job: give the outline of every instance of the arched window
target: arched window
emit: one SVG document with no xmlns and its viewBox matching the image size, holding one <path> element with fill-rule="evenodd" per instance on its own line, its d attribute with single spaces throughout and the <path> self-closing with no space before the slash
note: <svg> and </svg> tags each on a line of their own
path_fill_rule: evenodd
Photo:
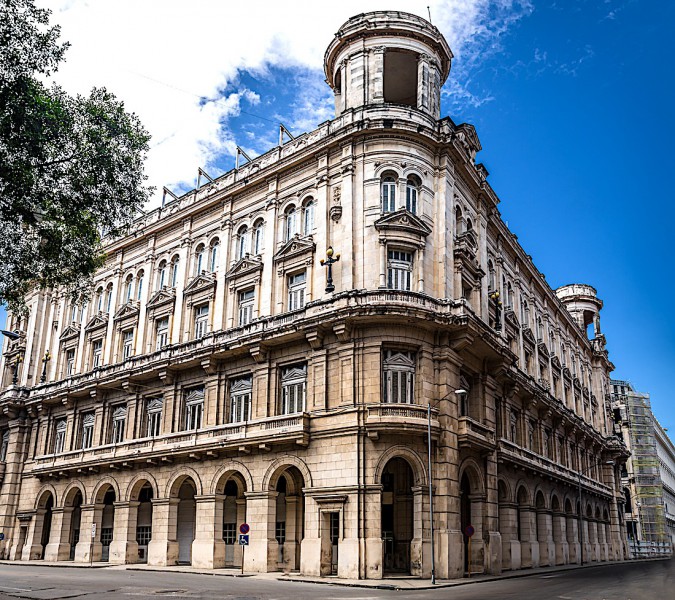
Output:
<svg viewBox="0 0 675 600">
<path fill-rule="evenodd" d="M 139 302 L 141 300 L 142 290 L 143 292 L 144 271 L 140 270 L 137 276 L 136 298 Z"/>
<path fill-rule="evenodd" d="M 126 279 L 125 284 L 125 290 L 124 294 L 125 302 L 130 302 L 133 298 L 133 275 L 129 275 Z"/>
<path fill-rule="evenodd" d="M 112 305 L 112 296 L 113 292 L 112 289 L 112 284 L 109 284 L 106 289 L 105 306 L 105 310 L 106 312 L 110 312 Z"/>
<path fill-rule="evenodd" d="M 210 252 L 209 265 L 209 271 L 213 273 L 217 270 L 218 263 L 219 247 L 219 240 L 214 240 L 211 244 Z"/>
<path fill-rule="evenodd" d="M 513 285 L 509 282 L 507 286 L 507 297 L 508 307 L 512 309 L 514 308 L 514 294 L 512 286 Z"/>
<path fill-rule="evenodd" d="M 195 276 L 198 276 L 205 268 L 205 248 L 203 244 L 200 244 L 197 248 L 195 254 Z"/>
<path fill-rule="evenodd" d="M 248 252 L 248 230 L 246 226 L 244 226 L 238 231 L 236 258 L 239 259 L 244 258 Z"/>
<path fill-rule="evenodd" d="M 488 260 L 488 292 L 492 292 L 496 290 L 496 274 L 493 262 L 490 260 Z"/>
<path fill-rule="evenodd" d="M 165 260 L 164 260 L 159 263 L 157 278 L 157 289 L 160 290 L 167 285 L 167 264 Z"/>
<path fill-rule="evenodd" d="M 418 208 L 418 192 L 420 185 L 419 181 L 414 177 L 409 177 L 406 184 L 406 209 L 413 214 L 417 214 Z"/>
<path fill-rule="evenodd" d="M 178 276 L 179 270 L 180 260 L 178 256 L 174 256 L 171 262 L 171 287 L 174 288 L 177 286 Z"/>
<path fill-rule="evenodd" d="M 304 235 L 310 235 L 314 228 L 314 215 L 315 205 L 313 200 L 310 200 L 305 203 L 303 211 L 304 215 Z"/>
<path fill-rule="evenodd" d="M 70 321 L 74 323 L 77 322 L 78 307 L 74 302 L 71 307 L 70 315 L 71 317 Z"/>
<path fill-rule="evenodd" d="M 466 221 L 466 229 L 467 231 L 471 231 L 473 228 L 472 220 L 469 218 L 467 218 Z"/>
<path fill-rule="evenodd" d="M 103 289 L 102 287 L 99 287 L 96 292 L 95 298 L 95 302 L 96 310 L 100 313 L 103 309 L 103 298 L 104 294 Z"/>
<path fill-rule="evenodd" d="M 264 234 L 264 221 L 259 221 L 254 225 L 253 232 L 253 254 L 257 256 L 258 255 L 262 254 L 263 247 L 264 243 L 263 232 Z"/>
<path fill-rule="evenodd" d="M 296 209 L 294 206 L 290 206 L 286 211 L 286 240 L 290 240 L 298 231 L 298 217 Z"/>
<path fill-rule="evenodd" d="M 396 211 L 396 180 L 394 176 L 388 174 L 382 179 L 381 186 L 381 205 L 383 213 L 392 212 Z"/>
<path fill-rule="evenodd" d="M 458 236 L 464 232 L 463 221 L 463 217 L 461 209 L 458 205 L 455 210 L 455 235 Z"/>
</svg>

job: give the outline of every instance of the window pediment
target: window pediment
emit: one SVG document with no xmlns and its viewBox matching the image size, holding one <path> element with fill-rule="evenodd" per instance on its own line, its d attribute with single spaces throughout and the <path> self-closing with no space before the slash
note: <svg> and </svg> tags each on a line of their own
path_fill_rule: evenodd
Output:
<svg viewBox="0 0 675 600">
<path fill-rule="evenodd" d="M 316 246 L 311 237 L 303 238 L 302 239 L 297 233 L 293 238 L 286 242 L 276 254 L 274 258 L 275 262 L 282 262 L 310 255 L 315 252 Z"/>
<path fill-rule="evenodd" d="M 534 336 L 531 329 L 532 328 L 526 327 L 523 330 L 523 340 L 533 346 L 536 344 Z"/>
<path fill-rule="evenodd" d="M 549 358 L 550 354 L 548 350 L 548 348 L 544 342 L 542 341 L 537 345 L 539 352 L 540 357 L 542 357 Z"/>
<path fill-rule="evenodd" d="M 108 321 L 108 314 L 103 312 L 99 312 L 91 318 L 85 327 L 85 331 L 90 334 L 99 330 L 107 327 Z"/>
<path fill-rule="evenodd" d="M 402 208 L 394 212 L 386 214 L 374 223 L 375 228 L 379 231 L 396 232 L 411 234 L 424 238 L 428 236 L 431 232 L 431 228 L 421 219 L 406 209 Z"/>
<path fill-rule="evenodd" d="M 72 324 L 65 328 L 65 329 L 61 334 L 59 338 L 61 342 L 65 342 L 79 337 L 80 333 L 80 324 Z"/>
<path fill-rule="evenodd" d="M 514 311 L 512 310 L 505 310 L 504 316 L 506 323 L 517 329 L 520 327 L 520 323 Z"/>
<path fill-rule="evenodd" d="M 202 272 L 190 280 L 183 291 L 184 296 L 196 294 L 205 290 L 210 290 L 216 286 L 215 274 Z"/>
<path fill-rule="evenodd" d="M 152 295 L 147 304 L 147 311 L 150 318 L 172 314 L 175 300 L 175 290 L 172 288 L 163 287 Z"/>
<path fill-rule="evenodd" d="M 478 152 L 482 150 L 482 147 L 475 128 L 473 125 L 464 123 L 457 127 L 454 133 L 454 137 L 470 156 L 473 159 Z"/>
<path fill-rule="evenodd" d="M 261 259 L 257 257 L 246 256 L 246 257 L 239 259 L 234 265 L 226 274 L 226 280 L 234 280 L 252 275 L 259 274 L 263 268 L 263 264 Z"/>
<path fill-rule="evenodd" d="M 559 369 L 561 368 L 561 364 L 559 359 L 556 355 L 551 358 L 551 362 L 552 364 L 555 368 Z"/>
<path fill-rule="evenodd" d="M 122 306 L 114 315 L 113 319 L 117 322 L 127 320 L 135 320 L 138 318 L 140 311 L 138 305 L 133 301 L 129 301 Z"/>
</svg>

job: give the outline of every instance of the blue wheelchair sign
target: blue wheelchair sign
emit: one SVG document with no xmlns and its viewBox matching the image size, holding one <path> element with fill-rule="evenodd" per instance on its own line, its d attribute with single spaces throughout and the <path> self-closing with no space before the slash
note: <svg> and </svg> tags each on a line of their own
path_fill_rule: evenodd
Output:
<svg viewBox="0 0 675 600">
<path fill-rule="evenodd" d="M 239 537 L 239 545 L 245 546 L 249 545 L 249 535 L 247 534 L 240 534 Z"/>
</svg>

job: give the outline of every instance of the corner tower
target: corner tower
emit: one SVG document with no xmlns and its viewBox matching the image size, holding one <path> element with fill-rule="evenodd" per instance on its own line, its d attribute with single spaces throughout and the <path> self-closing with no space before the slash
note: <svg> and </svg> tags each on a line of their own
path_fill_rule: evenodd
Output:
<svg viewBox="0 0 675 600">
<path fill-rule="evenodd" d="M 450 72 L 452 53 L 444 37 L 436 27 L 424 19 L 412 14 L 395 11 L 377 11 L 358 15 L 348 20 L 339 30 L 325 53 L 324 68 L 328 83 L 334 91 L 336 117 L 351 109 L 375 105 L 401 105 L 417 109 L 437 120 L 440 116 L 440 91 Z"/>
<path fill-rule="evenodd" d="M 584 284 L 570 284 L 558 288 L 555 292 L 558 297 L 582 329 L 587 332 L 589 339 L 599 339 L 601 335 L 600 322 L 600 311 L 603 306 L 603 302 L 597 296 L 597 291 L 592 286 Z M 593 325 L 592 337 L 588 329 L 589 325 Z"/>
</svg>

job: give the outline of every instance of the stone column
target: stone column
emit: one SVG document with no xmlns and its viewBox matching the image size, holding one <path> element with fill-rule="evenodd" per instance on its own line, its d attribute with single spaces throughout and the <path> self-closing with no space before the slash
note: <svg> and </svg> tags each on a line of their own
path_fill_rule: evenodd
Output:
<svg viewBox="0 0 675 600">
<path fill-rule="evenodd" d="M 261 573 L 277 570 L 278 544 L 275 537 L 275 521 L 277 492 L 265 491 L 261 492 L 245 492 L 247 507 L 247 518 L 251 528 L 251 532 L 249 545 L 245 552 L 244 561 L 244 571 Z"/>
<path fill-rule="evenodd" d="M 536 514 L 530 506 L 521 506 L 520 511 L 521 550 L 521 567 L 528 568 L 538 566 L 539 560 L 538 544 L 534 538 L 534 518 L 536 518 Z"/>
<path fill-rule="evenodd" d="M 178 541 L 176 540 L 177 522 L 178 498 L 159 498 L 151 500 L 153 509 L 152 526 L 152 538 L 148 545 L 148 565 L 155 566 L 177 565 L 179 549 Z"/>
<path fill-rule="evenodd" d="M 364 514 L 365 527 L 364 536 L 365 555 L 363 558 L 365 577 L 367 579 L 383 579 L 384 547 L 382 538 L 381 525 L 382 485 L 375 488 L 370 488 L 366 490 L 365 506 L 365 516 Z"/>
<path fill-rule="evenodd" d="M 26 542 L 18 558 L 25 561 L 32 560 L 39 560 L 42 558 L 43 548 L 41 541 L 43 532 L 45 515 L 47 511 L 41 508 L 36 510 L 34 515 L 28 527 Z M 17 553 L 20 551 L 17 548 Z"/>
<path fill-rule="evenodd" d="M 567 540 L 567 524 L 565 514 L 560 512 L 554 512 L 552 517 L 553 539 L 555 546 L 555 565 L 563 565 L 569 563 L 569 546 Z"/>
<path fill-rule="evenodd" d="M 132 564 L 138 562 L 138 544 L 136 540 L 136 535 L 137 519 L 139 502 L 135 501 L 127 502 L 114 502 L 114 522 L 113 537 L 109 551 L 109 562 L 112 564 Z"/>
<path fill-rule="evenodd" d="M 246 500 L 243 498 L 239 498 L 236 500 L 237 510 L 237 524 L 239 525 L 247 522 L 246 509 Z M 241 568 L 242 564 L 242 559 L 244 550 L 243 547 L 238 544 L 236 544 L 234 548 L 233 566 Z"/>
<path fill-rule="evenodd" d="M 101 560 L 102 552 L 102 545 L 100 541 L 103 506 L 103 504 L 81 505 L 80 534 L 80 539 L 75 549 L 75 562 L 97 562 Z M 92 539 L 92 526 L 95 522 L 96 528 L 95 538 Z"/>
<path fill-rule="evenodd" d="M 289 572 L 298 568 L 300 566 L 296 564 L 296 551 L 300 540 L 298 540 L 298 532 L 302 525 L 297 519 L 298 505 L 301 499 L 297 496 L 286 496 L 286 539 L 283 548 L 283 568 L 284 572 Z"/>
<path fill-rule="evenodd" d="M 516 505 L 512 503 L 501 502 L 499 506 L 499 526 L 502 542 L 502 570 L 513 570 L 520 569 L 521 565 L 521 557 L 520 542 L 517 538 L 517 530 L 518 526 Z"/>
<path fill-rule="evenodd" d="M 574 515 L 568 514 L 566 516 L 566 533 L 569 551 L 569 563 L 580 563 L 580 547 L 579 538 L 578 521 Z"/>
<path fill-rule="evenodd" d="M 45 549 L 45 561 L 62 561 L 69 560 L 70 552 L 70 542 L 69 544 L 71 516 L 73 507 L 52 508 L 52 519 L 50 540 Z"/>
<path fill-rule="evenodd" d="M 223 540 L 223 506 L 224 496 L 219 494 L 195 496 L 196 508 L 196 527 L 195 538 L 192 544 L 192 567 L 197 568 L 221 568 L 225 566 L 225 544 Z"/>
</svg>

